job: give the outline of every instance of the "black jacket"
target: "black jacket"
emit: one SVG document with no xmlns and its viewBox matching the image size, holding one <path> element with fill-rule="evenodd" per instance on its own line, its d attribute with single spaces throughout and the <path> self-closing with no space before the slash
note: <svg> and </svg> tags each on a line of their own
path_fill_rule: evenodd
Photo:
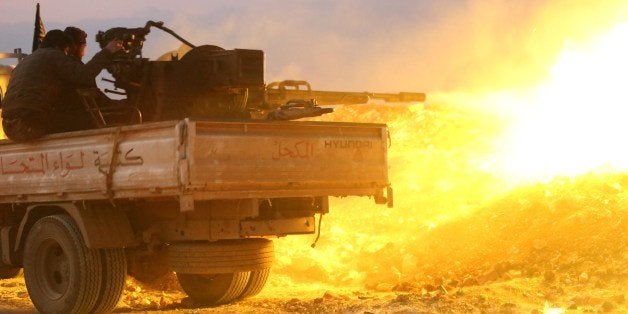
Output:
<svg viewBox="0 0 628 314">
<path fill-rule="evenodd" d="M 20 62 L 12 72 L 5 98 L 2 103 L 2 117 L 10 116 L 11 111 L 23 109 L 45 112 L 49 112 L 58 106 L 62 91 L 68 88 L 81 88 L 93 86 L 95 78 L 105 66 L 111 62 L 113 54 L 103 50 L 96 54 L 87 64 L 83 64 L 74 58 L 66 55 L 61 50 L 54 48 L 40 48 Z"/>
</svg>

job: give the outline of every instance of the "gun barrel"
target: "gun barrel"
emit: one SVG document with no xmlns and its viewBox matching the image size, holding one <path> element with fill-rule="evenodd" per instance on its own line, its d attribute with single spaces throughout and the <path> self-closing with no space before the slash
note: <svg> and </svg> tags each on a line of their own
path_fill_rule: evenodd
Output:
<svg viewBox="0 0 628 314">
<path fill-rule="evenodd" d="M 373 93 L 371 98 L 377 99 L 381 99 L 387 102 L 423 102 L 427 99 L 425 93 L 407 92 L 401 92 L 396 94 L 386 93 Z"/>
<path fill-rule="evenodd" d="M 270 83 L 266 89 L 266 102 L 270 104 L 282 104 L 292 99 L 316 99 L 319 105 L 340 105 L 363 104 L 368 103 L 371 99 L 382 100 L 385 102 L 424 102 L 426 98 L 425 93 L 408 92 L 392 93 L 353 92 L 335 91 L 322 91 L 312 90 L 309 83 L 305 81 L 299 81 L 289 80 L 287 81 Z"/>
</svg>

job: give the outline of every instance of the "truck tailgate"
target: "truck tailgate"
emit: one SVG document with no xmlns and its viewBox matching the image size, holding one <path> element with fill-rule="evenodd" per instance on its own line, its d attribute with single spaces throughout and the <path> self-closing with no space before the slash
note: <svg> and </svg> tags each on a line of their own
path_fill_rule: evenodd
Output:
<svg viewBox="0 0 628 314">
<path fill-rule="evenodd" d="M 190 122 L 188 130 L 189 185 L 192 191 L 204 191 L 211 199 L 219 195 L 231 197 L 266 197 L 336 195 L 372 195 L 388 185 L 387 166 L 387 126 L 382 124 L 364 124 L 328 122 L 214 122 Z"/>
</svg>

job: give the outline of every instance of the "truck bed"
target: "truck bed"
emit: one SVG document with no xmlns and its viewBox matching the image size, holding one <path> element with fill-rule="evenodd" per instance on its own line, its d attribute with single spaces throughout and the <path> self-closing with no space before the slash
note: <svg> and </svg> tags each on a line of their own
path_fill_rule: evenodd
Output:
<svg viewBox="0 0 628 314">
<path fill-rule="evenodd" d="M 49 135 L 43 138 L 25 143 L 16 143 L 9 140 L 0 141 L 0 202 L 48 202 L 74 200 L 136 198 L 159 198 L 185 195 L 196 200 L 320 196 L 379 195 L 389 184 L 387 174 L 387 127 L 381 124 L 282 121 L 278 122 L 226 122 L 181 120 Z"/>
</svg>

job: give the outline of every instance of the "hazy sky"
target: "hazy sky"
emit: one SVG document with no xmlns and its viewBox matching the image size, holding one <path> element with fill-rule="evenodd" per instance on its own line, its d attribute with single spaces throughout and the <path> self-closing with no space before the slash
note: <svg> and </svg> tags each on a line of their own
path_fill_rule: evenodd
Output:
<svg viewBox="0 0 628 314">
<path fill-rule="evenodd" d="M 559 50 L 565 40 L 582 35 L 586 28 L 579 28 L 573 19 L 591 15 L 609 15 L 608 21 L 627 17 L 625 4 L 618 10 L 607 5 L 590 0 L 527 0 L 462 0 L 458 1 L 410 0 L 229 1 L 225 0 L 207 1 L 151 1 L 147 0 L 131 1 L 109 0 L 103 1 L 41 0 L 41 14 L 47 30 L 73 25 L 88 31 L 88 59 L 96 52 L 95 32 L 113 27 L 141 27 L 149 20 L 160 21 L 196 45 L 213 44 L 229 49 L 238 48 L 263 49 L 266 54 L 266 82 L 281 79 L 306 79 L 317 89 L 337 89 L 381 91 L 421 91 L 450 90 L 478 86 L 482 78 L 503 76 L 511 81 L 523 80 L 522 71 L 541 71 L 547 62 L 541 56 Z M 10 51 L 18 46 L 30 53 L 36 1 L 0 0 L 0 51 Z M 179 46 L 178 41 L 154 28 L 145 43 L 144 56 L 154 58 Z"/>
</svg>

